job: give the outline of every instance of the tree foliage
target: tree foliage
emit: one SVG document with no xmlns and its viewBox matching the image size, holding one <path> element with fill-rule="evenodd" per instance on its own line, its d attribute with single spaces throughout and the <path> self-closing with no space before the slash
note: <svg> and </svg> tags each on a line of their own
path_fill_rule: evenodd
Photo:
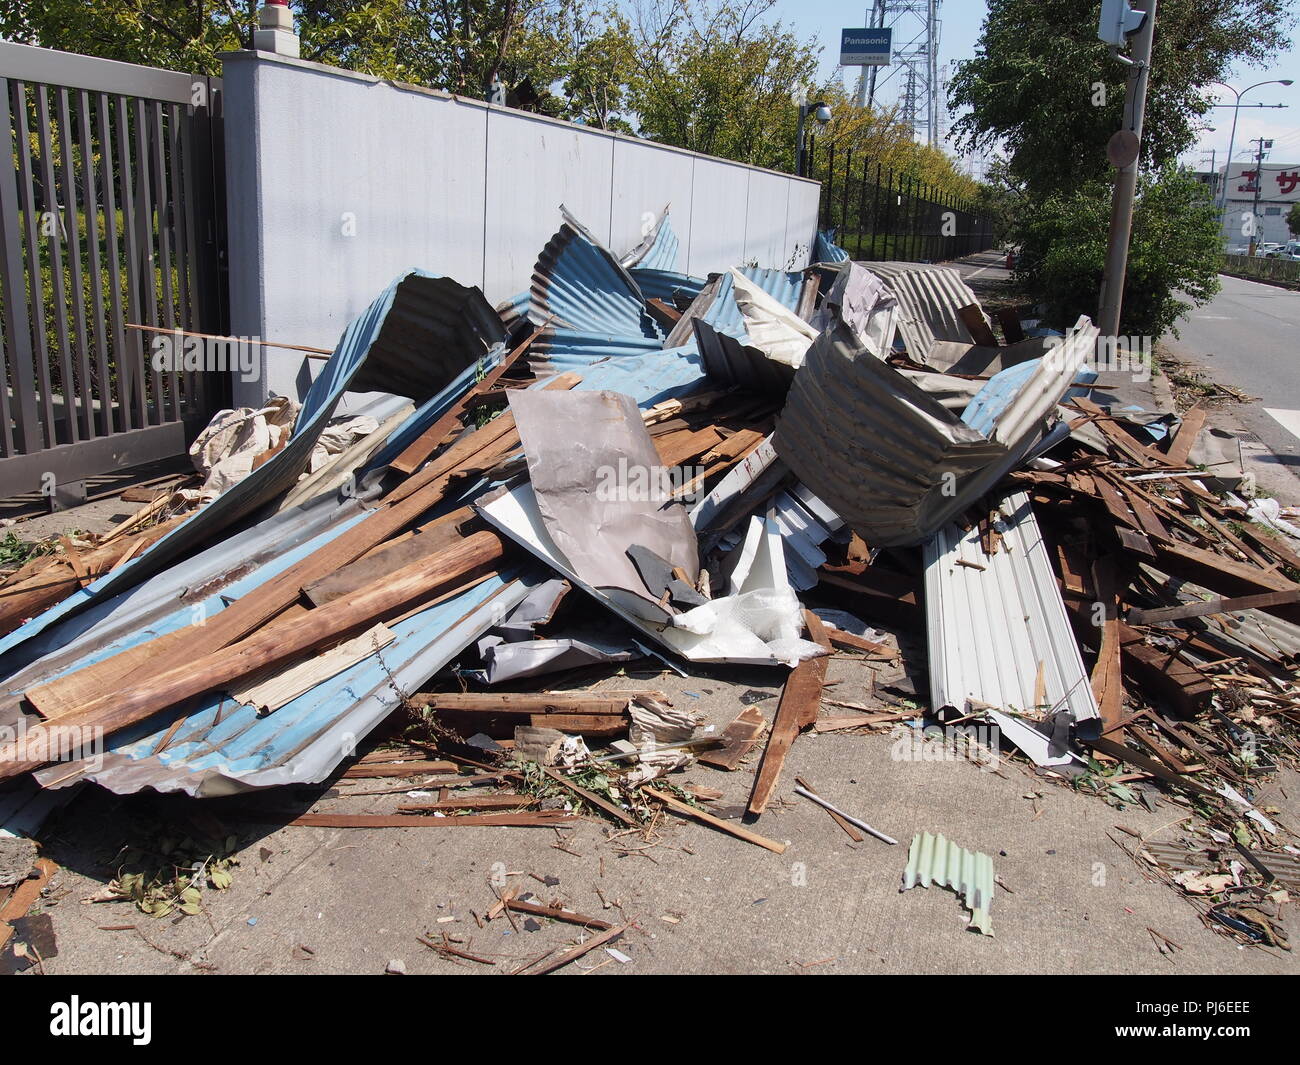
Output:
<svg viewBox="0 0 1300 1065">
<path fill-rule="evenodd" d="M 1300 237 L 1300 203 L 1294 203 L 1289 210 L 1286 219 L 1289 231 L 1293 237 Z"/>
<path fill-rule="evenodd" d="M 533 94 L 520 106 L 601 128 L 632 133 L 679 147 L 780 170 L 793 170 L 797 109 L 790 96 L 800 84 L 831 103 L 837 116 L 827 134 L 840 147 L 939 188 L 966 196 L 973 190 L 944 154 L 918 144 L 893 113 L 857 110 L 838 85 L 815 85 L 820 46 L 770 17 L 777 0 L 639 0 L 630 8 L 611 0 L 292 0 L 304 59 L 481 99 L 496 77 L 511 91 L 530 85 Z M 221 53 L 250 45 L 260 0 L 0 0 L 0 32 L 7 38 L 124 61 L 218 75 Z"/>
<path fill-rule="evenodd" d="M 1218 214 L 1205 186 L 1188 173 L 1172 167 L 1141 179 L 1135 209 L 1123 301 L 1123 330 L 1127 336 L 1162 337 L 1186 310 L 1211 298 L 1218 290 L 1217 272 L 1223 263 Z M 1045 303 L 1048 321 L 1061 329 L 1073 324 L 1081 314 L 1094 315 L 1105 263 L 1111 192 L 1109 182 L 1090 182 L 1072 191 L 1051 193 L 1018 215 L 1014 231 L 1021 244 L 1019 278 Z"/>
<path fill-rule="evenodd" d="M 1122 120 L 1124 88 L 1128 67 L 1114 58 L 1096 35 L 1101 0 L 991 0 L 974 57 L 960 65 L 950 87 L 950 107 L 967 110 L 953 126 L 964 148 L 988 148 L 1000 143 L 1009 155 L 1011 174 L 1037 196 L 1110 176 L 1104 148 Z M 1287 33 L 1296 20 L 1286 0 L 1159 0 L 1143 144 L 1143 167 L 1163 169 L 1191 145 L 1210 105 L 1206 87 L 1225 76 L 1233 62 L 1261 65 L 1278 49 L 1288 45 Z"/>
</svg>

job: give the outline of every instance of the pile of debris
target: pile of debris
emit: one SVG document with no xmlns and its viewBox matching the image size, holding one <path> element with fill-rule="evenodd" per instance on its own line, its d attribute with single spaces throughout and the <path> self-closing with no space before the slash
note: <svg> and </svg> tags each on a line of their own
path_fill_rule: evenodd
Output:
<svg viewBox="0 0 1300 1065">
<path fill-rule="evenodd" d="M 207 797 L 331 779 L 364 736 L 396 715 L 407 728 L 402 743 L 368 752 L 342 778 L 422 778 L 421 792 L 388 815 L 284 811 L 281 823 L 322 826 L 551 827 L 589 815 L 632 830 L 678 814 L 780 854 L 786 847 L 749 827 L 777 794 L 789 748 L 805 730 L 936 726 L 982 719 L 1025 757 L 1029 771 L 1095 790 L 1117 804 L 1152 802 L 1152 787 L 1200 816 L 1176 855 L 1135 843 L 1132 856 L 1201 900 L 1207 921 L 1248 943 L 1286 944 L 1276 918 L 1297 852 L 1289 828 L 1252 803 L 1256 780 L 1282 762 L 1299 762 L 1300 559 L 1283 512 L 1233 494 L 1206 446 L 1202 411 L 1177 419 L 1122 408 L 1089 369 L 1098 331 L 1085 317 L 1063 336 L 999 313 L 995 328 L 955 269 L 912 263 L 851 263 L 841 253 L 801 272 L 747 268 L 700 279 L 676 271 L 677 242 L 665 213 L 656 231 L 620 261 L 570 215 L 539 256 L 529 292 L 494 311 L 477 289 L 415 270 L 401 275 L 345 331 L 285 436 L 186 521 L 158 526 L 5 614 L 31 618 L 0 641 L 1 724 L 12 738 L 0 751 L 0 822 L 34 824 L 56 793 L 89 780 L 121 794 L 150 789 Z M 790 671 L 772 722 L 748 705 L 718 734 L 658 691 L 546 691 L 563 672 L 651 657 L 677 672 L 719 663 Z M 819 714 L 832 649 L 896 664 L 900 648 L 864 622 L 925 631 L 930 703 L 884 713 Z M 993 862 L 938 836 L 915 835 L 902 885 L 943 883 L 965 896 L 975 928 L 988 933 Z M 674 773 L 694 761 L 728 771 L 753 751 L 761 755 L 744 822 L 708 812 L 711 788 L 675 786 Z M 373 393 L 367 430 L 303 474 L 347 393 Z M 897 841 L 798 782 L 795 793 L 824 807 L 853 838 Z M 571 918 L 556 905 L 499 895 L 495 911 Z"/>
</svg>

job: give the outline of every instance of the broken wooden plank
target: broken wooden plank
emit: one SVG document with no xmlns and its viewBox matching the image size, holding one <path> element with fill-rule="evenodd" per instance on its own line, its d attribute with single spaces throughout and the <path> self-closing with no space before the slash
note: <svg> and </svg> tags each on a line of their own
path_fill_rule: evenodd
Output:
<svg viewBox="0 0 1300 1065">
<path fill-rule="evenodd" d="M 634 699 L 647 697 L 663 702 L 669 701 L 666 693 L 659 691 L 625 691 L 603 690 L 587 692 L 498 693 L 494 692 L 419 693 L 411 697 L 411 704 L 440 710 L 524 715 L 541 714 L 571 714 L 614 715 L 623 714 Z"/>
<path fill-rule="evenodd" d="M 505 908 L 519 913 L 550 918 L 599 930 L 607 930 L 614 927 L 611 923 L 556 906 L 551 906 L 520 900 L 516 898 L 509 898 L 504 901 Z"/>
<path fill-rule="evenodd" d="M 473 397 L 488 393 L 497 383 L 526 353 L 544 329 L 545 325 L 537 327 L 530 336 L 469 390 L 398 456 L 389 464 L 389 468 L 408 475 L 414 472 L 452 432 L 458 428 L 464 413 Z"/>
<path fill-rule="evenodd" d="M 1167 453 L 1167 459 L 1172 465 L 1179 466 L 1187 465 L 1193 447 L 1199 434 L 1206 422 L 1208 412 L 1200 406 L 1194 406 L 1183 414 L 1180 424 L 1170 443 Z"/>
<path fill-rule="evenodd" d="M 630 922 L 620 926 L 608 929 L 582 943 L 568 947 L 557 956 L 542 963 L 541 968 L 533 969 L 531 965 L 517 974 L 524 975 L 545 975 L 565 966 L 594 949 L 618 938 L 631 926 Z"/>
<path fill-rule="evenodd" d="M 642 787 L 643 792 L 657 799 L 674 810 L 743 840 L 779 854 L 787 849 L 785 844 L 774 841 L 751 831 L 740 825 L 723 820 L 702 810 L 697 809 L 677 799 L 673 796 L 649 787 Z"/>
<path fill-rule="evenodd" d="M 537 827 L 548 828 L 558 824 L 579 821 L 578 817 L 559 812 L 538 811 L 536 812 L 476 814 L 442 817 L 413 814 L 353 814 L 313 813 L 297 814 L 286 812 L 278 816 L 273 812 L 242 816 L 242 820 L 262 824 L 284 824 L 288 827 L 358 828 L 449 827 Z"/>
<path fill-rule="evenodd" d="M 976 345 L 988 347 L 998 347 L 998 341 L 989 324 L 979 304 L 971 304 L 958 309 L 957 314 L 969 330 Z"/>
<path fill-rule="evenodd" d="M 1133 625 L 1155 624 L 1208 615 L 1300 603 L 1300 588 L 1289 591 L 1272 592 L 1234 598 L 1220 598 L 1183 604 L 1176 606 L 1144 609 L 1135 608 L 1129 609 L 1126 620 Z"/>
<path fill-rule="evenodd" d="M 800 662 L 791 672 L 782 693 L 748 805 L 748 812 L 757 816 L 765 810 L 777 786 L 785 759 L 799 731 L 815 723 L 823 690 L 828 659 L 825 655 Z M 820 621 L 809 622 L 810 634 L 821 637 L 817 642 L 824 644 L 828 641 Z M 805 610 L 805 619 L 816 616 Z"/>
<path fill-rule="evenodd" d="M 735 771 L 743 759 L 758 741 L 767 725 L 762 713 L 753 705 L 741 711 L 728 725 L 721 735 L 723 747 L 699 752 L 698 761 L 729 771 Z"/>
<path fill-rule="evenodd" d="M 348 768 L 341 776 L 346 779 L 365 779 L 422 775 L 437 773 L 454 773 L 458 767 L 456 763 L 448 761 L 420 760 L 412 760 L 407 762 L 359 763 Z"/>
<path fill-rule="evenodd" d="M 127 690 L 107 690 L 60 715 L 60 724 L 77 724 L 111 734 L 184 700 L 227 685 L 335 641 L 344 634 L 372 624 L 402 607 L 463 582 L 466 576 L 502 557 L 505 545 L 497 534 L 483 530 L 464 540 L 455 548 L 400 570 L 384 583 L 310 611 L 285 623 L 263 627 L 251 636 L 202 656 L 194 656 L 193 640 L 206 638 L 206 630 L 181 630 L 188 641 L 185 659 L 170 668 L 159 669 Z M 44 761 L 30 757 L 18 741 L 0 748 L 0 780 L 38 768 Z M 32 700 L 35 688 L 25 693 Z"/>
<path fill-rule="evenodd" d="M 543 767 L 543 772 L 550 778 L 564 787 L 570 790 L 590 804 L 606 812 L 628 826 L 634 827 L 639 824 L 629 813 L 610 801 L 582 787 L 566 777 L 552 767 Z"/>
</svg>

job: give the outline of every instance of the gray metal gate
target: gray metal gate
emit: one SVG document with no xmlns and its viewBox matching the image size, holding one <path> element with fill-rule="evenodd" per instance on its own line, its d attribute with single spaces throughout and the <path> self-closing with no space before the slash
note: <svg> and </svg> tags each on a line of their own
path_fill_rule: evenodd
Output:
<svg viewBox="0 0 1300 1065">
<path fill-rule="evenodd" d="M 0 42 L 0 127 L 12 149 L 12 171 L 0 173 L 0 446 L 0 498 L 39 492 L 75 497 L 81 480 L 179 453 L 225 398 L 230 383 L 222 376 L 153 366 L 152 334 L 130 328 L 134 324 L 216 333 L 228 331 L 224 267 L 224 166 L 221 150 L 221 80 L 20 45 Z"/>
</svg>

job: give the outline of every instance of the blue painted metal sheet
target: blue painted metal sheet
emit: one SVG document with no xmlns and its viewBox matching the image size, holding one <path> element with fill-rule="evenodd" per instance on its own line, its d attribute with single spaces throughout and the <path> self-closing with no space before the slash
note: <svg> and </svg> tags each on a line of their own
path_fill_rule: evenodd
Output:
<svg viewBox="0 0 1300 1065">
<path fill-rule="evenodd" d="M 834 243 L 834 231 L 819 230 L 815 236 L 812 259 L 813 263 L 848 261 L 850 257 L 848 251 Z"/>
<path fill-rule="evenodd" d="M 1010 367 L 995 374 L 976 394 L 961 415 L 961 420 L 987 437 L 991 438 L 1000 416 L 1033 375 L 1041 363 L 1041 359 L 1033 359 Z M 1097 380 L 1097 373 L 1088 369 L 1082 369 L 1075 376 L 1075 386 L 1086 386 Z"/>
<path fill-rule="evenodd" d="M 662 338 L 661 332 L 645 310 L 644 299 L 636 283 L 610 252 L 568 212 L 561 208 L 565 221 L 542 251 L 535 267 L 531 283 L 529 317 L 537 326 L 549 323 L 581 332 L 617 336 L 641 336 L 649 339 Z"/>
<path fill-rule="evenodd" d="M 679 259 L 680 243 L 671 223 L 669 211 L 665 210 L 645 239 L 622 258 L 621 265 L 629 269 L 637 268 L 656 271 L 675 272 L 679 270 Z"/>
</svg>

